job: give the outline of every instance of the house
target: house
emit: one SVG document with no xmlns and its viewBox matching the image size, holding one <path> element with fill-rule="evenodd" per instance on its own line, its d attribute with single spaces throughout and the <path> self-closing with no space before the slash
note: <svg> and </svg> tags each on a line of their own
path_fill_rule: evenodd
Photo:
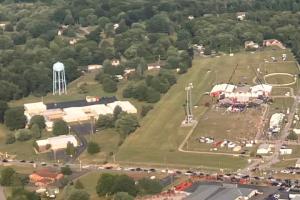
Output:
<svg viewBox="0 0 300 200">
<path fill-rule="evenodd" d="M 44 168 L 32 173 L 29 177 L 30 182 L 37 186 L 42 187 L 44 187 L 50 184 L 54 183 L 59 180 L 63 178 L 64 177 L 63 174 L 58 172 L 53 169 L 49 168 Z"/>
<path fill-rule="evenodd" d="M 120 61 L 117 59 L 113 59 L 111 62 L 112 66 L 116 66 L 120 65 Z"/>
<path fill-rule="evenodd" d="M 191 15 L 189 16 L 188 17 L 189 20 L 193 20 L 194 18 L 195 17 Z"/>
<path fill-rule="evenodd" d="M 113 25 L 114 30 L 118 29 L 119 27 L 119 23 L 118 25 L 117 23 Z"/>
<path fill-rule="evenodd" d="M 246 12 L 237 12 L 236 14 L 236 18 L 240 21 L 241 21 L 245 20 L 246 16 Z"/>
<path fill-rule="evenodd" d="M 271 149 L 272 145 L 270 144 L 262 144 L 258 147 L 257 152 L 257 154 L 267 154 L 271 152 Z"/>
<path fill-rule="evenodd" d="M 300 168 L 300 158 L 298 159 L 297 160 L 295 164 L 295 167 L 298 168 Z"/>
<path fill-rule="evenodd" d="M 165 67 L 165 62 L 163 61 L 156 61 L 158 62 L 150 63 L 148 64 L 147 67 L 148 70 L 154 70 L 157 69 L 155 70 L 162 68 L 164 65 Z"/>
<path fill-rule="evenodd" d="M 78 147 L 79 146 L 79 142 L 78 141 L 74 135 L 59 135 L 61 136 L 51 137 L 47 139 L 39 140 L 36 141 L 35 149 L 39 152 L 44 152 L 48 150 L 54 150 L 66 149 L 68 143 L 72 143 L 74 147 Z"/>
<path fill-rule="evenodd" d="M 275 134 L 273 133 L 279 133 L 281 129 L 281 127 L 285 114 L 281 113 L 274 113 L 271 117 L 270 119 L 269 128 L 271 132 L 271 133 Z"/>
<path fill-rule="evenodd" d="M 103 66 L 99 64 L 90 64 L 92 65 L 88 65 L 87 68 L 88 71 L 93 71 L 94 70 L 103 68 Z"/>
<path fill-rule="evenodd" d="M 70 40 L 69 43 L 71 45 L 73 45 L 77 43 L 78 41 L 78 40 L 74 38 Z"/>
<path fill-rule="evenodd" d="M 292 149 L 290 148 L 280 148 L 280 155 L 288 155 L 292 154 Z"/>
<path fill-rule="evenodd" d="M 238 187 L 237 185 L 231 184 L 225 184 L 221 185 L 213 184 L 200 184 L 195 191 L 186 198 L 188 200 L 243 200 L 241 199 L 246 200 L 251 198 L 259 192 L 257 191 L 259 190 L 250 188 L 244 187 Z"/>
<path fill-rule="evenodd" d="M 270 46 L 276 46 L 282 49 L 286 49 L 284 45 L 279 40 L 273 39 L 269 39 L 267 40 L 263 40 L 263 46 L 269 47 Z"/>
<path fill-rule="evenodd" d="M 245 47 L 245 49 L 258 49 L 259 47 L 260 46 L 256 43 L 252 41 L 245 41 L 244 45 Z"/>
</svg>

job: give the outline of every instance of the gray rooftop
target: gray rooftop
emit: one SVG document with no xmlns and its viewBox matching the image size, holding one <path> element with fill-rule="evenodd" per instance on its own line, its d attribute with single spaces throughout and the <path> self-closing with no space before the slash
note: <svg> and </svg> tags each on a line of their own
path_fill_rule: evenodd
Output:
<svg viewBox="0 0 300 200">
<path fill-rule="evenodd" d="M 200 185 L 196 190 L 196 191 L 189 196 L 188 195 L 187 200 L 234 200 L 238 198 L 239 197 L 247 197 L 250 193 L 254 191 L 254 189 L 248 188 L 239 188 L 234 185 L 219 186 L 217 185 Z"/>
</svg>

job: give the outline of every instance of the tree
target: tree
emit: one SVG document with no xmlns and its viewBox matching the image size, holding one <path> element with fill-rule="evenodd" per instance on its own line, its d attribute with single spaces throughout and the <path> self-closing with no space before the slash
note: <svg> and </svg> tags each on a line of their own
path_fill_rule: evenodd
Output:
<svg viewBox="0 0 300 200">
<path fill-rule="evenodd" d="M 134 200 L 134 197 L 130 195 L 126 192 L 119 192 L 114 195 L 114 199 L 112 200 Z"/>
<path fill-rule="evenodd" d="M 11 130 L 14 130 L 24 128 L 26 123 L 26 118 L 24 114 L 24 108 L 10 108 L 5 111 L 4 118 L 5 125 Z"/>
<path fill-rule="evenodd" d="M 137 118 L 135 115 L 125 113 L 116 121 L 115 126 L 120 133 L 126 136 L 131 133 L 134 132 L 139 125 Z"/>
<path fill-rule="evenodd" d="M 32 134 L 30 130 L 28 129 L 20 129 L 16 131 L 15 136 L 16 140 L 21 141 L 26 141 L 31 139 L 32 138 Z"/>
<path fill-rule="evenodd" d="M 66 199 L 69 200 L 88 200 L 90 199 L 90 195 L 85 191 L 81 189 L 77 189 L 73 191 L 72 191 L 68 198 Z"/>
<path fill-rule="evenodd" d="M 296 133 L 292 132 L 287 136 L 287 139 L 292 140 L 298 140 L 298 135 Z"/>
<path fill-rule="evenodd" d="M 73 144 L 74 143 L 68 142 L 66 150 L 66 154 L 72 157 L 74 156 L 76 152 L 76 149 Z"/>
<path fill-rule="evenodd" d="M 12 188 L 11 196 L 9 196 L 7 200 L 39 200 L 41 199 L 39 195 L 38 194 L 34 192 L 28 191 L 22 187 L 15 187 L 17 188 Z"/>
<path fill-rule="evenodd" d="M 158 14 L 154 16 L 147 22 L 146 26 L 146 30 L 151 33 L 169 33 L 170 31 L 170 21 L 167 16 L 160 14 Z"/>
<path fill-rule="evenodd" d="M 113 116 L 114 120 L 118 119 L 120 114 L 122 113 L 122 108 L 121 107 L 117 105 L 114 109 L 113 114 Z"/>
<path fill-rule="evenodd" d="M 156 180 L 152 180 L 147 178 L 142 178 L 144 179 L 140 179 L 138 182 L 139 193 L 143 195 L 151 194 L 151 195 L 159 193 L 162 191 L 162 187 L 160 183 Z"/>
<path fill-rule="evenodd" d="M 98 180 L 96 187 L 96 191 L 98 195 L 99 196 L 103 196 L 112 194 L 112 189 L 114 185 L 115 181 L 117 177 L 117 175 L 107 174 L 109 173 L 103 173 Z"/>
<path fill-rule="evenodd" d="M 67 165 L 62 167 L 61 168 L 61 173 L 65 175 L 71 175 L 72 173 L 72 172 L 71 168 Z"/>
<path fill-rule="evenodd" d="M 15 170 L 10 167 L 7 167 L 3 169 L 0 174 L 1 174 L 0 179 L 0 184 L 3 186 L 11 186 L 13 182 L 14 175 L 16 174 Z"/>
<path fill-rule="evenodd" d="M 115 121 L 112 115 L 99 115 L 99 117 L 96 123 L 96 127 L 99 128 L 112 128 L 114 125 L 114 121 Z"/>
<path fill-rule="evenodd" d="M 61 119 L 62 120 L 58 120 L 54 121 L 53 126 L 53 135 L 57 135 L 55 136 L 61 135 L 65 135 L 69 133 L 69 129 L 68 125 L 65 121 Z"/>
<path fill-rule="evenodd" d="M 95 142 L 90 142 L 88 143 L 87 152 L 92 155 L 97 153 L 100 152 L 100 148 L 98 144 Z"/>
<path fill-rule="evenodd" d="M 126 192 L 130 195 L 135 197 L 138 191 L 136 187 L 135 182 L 133 179 L 126 175 L 118 175 L 116 179 L 114 184 L 112 188 L 112 193 L 114 194 L 118 192 Z"/>
<path fill-rule="evenodd" d="M 42 138 L 41 137 L 41 131 L 38 125 L 39 124 L 33 124 L 30 129 L 33 137 L 36 139 Z"/>
<path fill-rule="evenodd" d="M 4 101 L 0 100 L 0 123 L 3 123 L 4 121 L 4 116 L 5 112 L 8 108 L 8 105 L 6 101 Z"/>
<path fill-rule="evenodd" d="M 30 128 L 35 124 L 37 124 L 40 130 L 42 130 L 46 127 L 45 120 L 44 116 L 40 115 L 34 115 L 30 120 L 29 126 Z"/>
<path fill-rule="evenodd" d="M 147 89 L 147 91 L 146 96 L 147 94 L 146 101 L 149 103 L 155 103 L 159 101 L 160 99 L 160 92 L 159 92 L 154 89 L 150 87 Z"/>
<path fill-rule="evenodd" d="M 102 86 L 103 84 L 103 90 L 106 92 L 112 93 L 117 91 L 117 85 L 116 81 L 115 81 L 111 78 L 104 78 L 103 81 Z"/>
</svg>

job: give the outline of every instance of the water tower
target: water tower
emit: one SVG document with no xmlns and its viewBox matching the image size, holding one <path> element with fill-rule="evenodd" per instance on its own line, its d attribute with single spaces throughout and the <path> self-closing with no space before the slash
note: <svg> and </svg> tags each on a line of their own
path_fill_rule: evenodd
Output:
<svg viewBox="0 0 300 200">
<path fill-rule="evenodd" d="M 64 64 L 60 62 L 56 62 L 53 66 L 53 95 L 57 94 L 58 93 L 60 95 L 65 93 L 66 95 L 67 93 L 66 82 L 65 73 Z"/>
</svg>

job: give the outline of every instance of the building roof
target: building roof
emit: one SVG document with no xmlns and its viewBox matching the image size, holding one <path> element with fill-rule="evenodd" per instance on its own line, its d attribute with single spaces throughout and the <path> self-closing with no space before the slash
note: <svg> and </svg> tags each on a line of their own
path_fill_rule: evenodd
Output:
<svg viewBox="0 0 300 200">
<path fill-rule="evenodd" d="M 229 92 L 227 93 L 233 92 L 236 87 L 235 85 L 227 84 L 218 84 L 216 85 L 212 88 L 211 93 L 220 92 Z"/>
<path fill-rule="evenodd" d="M 36 142 L 38 146 L 45 146 L 50 143 L 52 151 L 53 150 L 64 149 L 68 146 L 67 145 L 69 142 L 73 144 L 75 148 L 76 147 L 80 145 L 79 144 L 77 140 L 74 135 L 59 135 L 61 136 L 51 137 L 47 139 L 41 140 L 37 140 Z"/>
<path fill-rule="evenodd" d="M 34 103 L 30 103 L 24 104 L 24 106 L 25 110 L 32 111 L 32 110 L 36 111 L 37 110 L 42 111 L 46 110 L 46 105 L 42 102 L 36 102 Z"/>
<path fill-rule="evenodd" d="M 254 189 L 246 188 L 238 188 L 237 186 L 233 185 L 220 186 L 218 185 L 200 185 L 191 195 L 187 197 L 187 200 L 200 200 L 198 199 L 205 200 L 234 200 L 238 198 L 239 197 L 247 197 L 254 191 L 256 191 Z"/>
<path fill-rule="evenodd" d="M 115 96 L 111 96 L 113 97 L 103 97 L 99 99 L 101 100 L 94 102 L 88 102 L 85 100 L 67 101 L 66 102 L 52 103 L 46 104 L 48 110 L 49 109 L 54 109 L 58 108 L 62 109 L 72 107 L 80 107 L 93 105 L 102 104 L 106 104 L 111 103 L 118 100 L 117 99 Z"/>
<path fill-rule="evenodd" d="M 129 113 L 137 113 L 137 109 L 128 101 L 115 101 L 115 102 L 107 104 L 108 108 L 109 107 L 113 110 L 114 110 L 116 106 L 120 106 L 122 109 L 122 111 Z"/>
<path fill-rule="evenodd" d="M 247 86 L 239 86 L 235 88 L 234 92 L 242 93 L 246 93 L 250 91 L 250 86 L 246 85 Z"/>
</svg>

